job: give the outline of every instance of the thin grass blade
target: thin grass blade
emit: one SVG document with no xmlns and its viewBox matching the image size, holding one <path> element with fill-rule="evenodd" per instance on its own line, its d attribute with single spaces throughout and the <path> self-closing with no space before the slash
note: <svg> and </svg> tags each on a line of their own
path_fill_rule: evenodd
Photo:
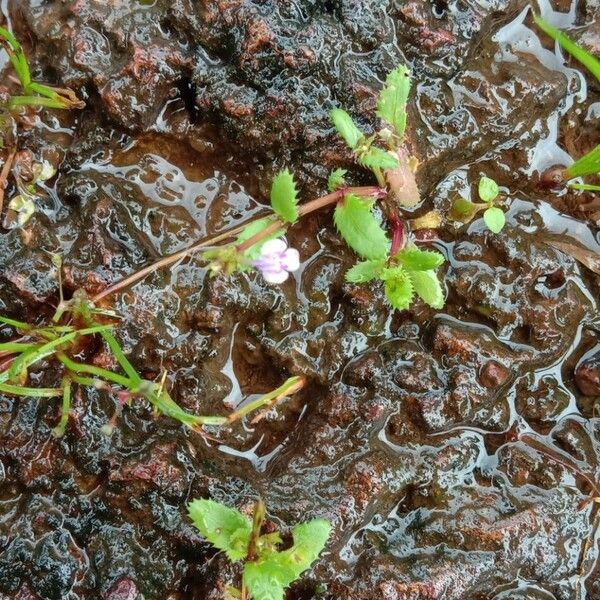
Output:
<svg viewBox="0 0 600 600">
<path fill-rule="evenodd" d="M 582 64 L 600 81 L 600 61 L 594 56 L 570 39 L 567 35 L 555 28 L 539 16 L 534 16 L 534 19 L 539 28 L 560 44 L 563 49 L 574 57 L 578 61 Z"/>
</svg>

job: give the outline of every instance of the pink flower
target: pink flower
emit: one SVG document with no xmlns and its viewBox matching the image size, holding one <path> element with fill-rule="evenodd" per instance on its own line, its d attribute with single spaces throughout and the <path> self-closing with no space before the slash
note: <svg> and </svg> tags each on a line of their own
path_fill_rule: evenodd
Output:
<svg viewBox="0 0 600 600">
<path fill-rule="evenodd" d="M 280 284 L 287 280 L 289 273 L 298 269 L 300 264 L 298 250 L 292 248 L 288 248 L 287 243 L 281 239 L 274 239 L 266 242 L 262 247 L 260 256 L 257 260 L 253 261 L 254 266 L 260 270 L 263 276 L 268 283 Z"/>
</svg>

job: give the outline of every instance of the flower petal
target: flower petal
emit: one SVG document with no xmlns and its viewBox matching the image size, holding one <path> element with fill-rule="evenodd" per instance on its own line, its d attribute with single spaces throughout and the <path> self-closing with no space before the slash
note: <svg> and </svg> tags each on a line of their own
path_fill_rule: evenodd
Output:
<svg viewBox="0 0 600 600">
<path fill-rule="evenodd" d="M 263 256 L 275 254 L 280 254 L 286 251 L 287 247 L 287 243 L 281 238 L 271 240 L 267 241 L 262 247 L 261 252 L 261 257 Z"/>
<path fill-rule="evenodd" d="M 277 270 L 279 271 L 271 270 L 263 270 L 262 274 L 265 280 L 269 283 L 276 284 L 280 284 L 284 282 L 288 279 L 289 273 L 284 270 Z"/>
<path fill-rule="evenodd" d="M 298 250 L 294 248 L 288 248 L 285 252 L 281 260 L 281 264 L 285 270 L 290 272 L 298 270 L 300 263 L 300 259 Z"/>
</svg>

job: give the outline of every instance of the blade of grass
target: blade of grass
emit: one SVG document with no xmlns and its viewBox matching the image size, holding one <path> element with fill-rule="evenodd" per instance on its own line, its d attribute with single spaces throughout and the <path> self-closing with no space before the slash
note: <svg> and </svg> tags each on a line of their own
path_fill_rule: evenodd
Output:
<svg viewBox="0 0 600 600">
<path fill-rule="evenodd" d="M 0 343 L 0 353 L 20 353 L 28 350 L 32 350 L 33 348 L 37 348 L 37 345 L 33 343 L 19 342 L 7 342 L 5 343 Z"/>
<path fill-rule="evenodd" d="M 230 414 L 227 419 L 228 422 L 233 422 L 242 418 L 251 412 L 263 407 L 274 403 L 286 396 L 297 392 L 304 386 L 305 382 L 304 378 L 297 376 L 289 378 L 279 387 L 249 403 L 237 411 Z"/>
<path fill-rule="evenodd" d="M 71 405 L 71 380 L 67 377 L 63 379 L 63 398 L 61 412 L 61 417 L 59 422 L 53 430 L 53 434 L 57 437 L 61 437 L 64 435 L 69 416 L 69 413 Z"/>
<path fill-rule="evenodd" d="M 570 179 L 577 177 L 595 174 L 600 172 L 600 143 L 592 150 L 579 159 L 565 170 L 565 178 Z"/>
<path fill-rule="evenodd" d="M 600 185 L 584 184 L 569 184 L 569 188 L 570 187 L 577 190 L 584 191 L 600 191 Z"/>
<path fill-rule="evenodd" d="M 66 108 L 65 103 L 58 98 L 48 98 L 48 97 L 32 95 L 33 96 L 11 96 L 8 102 L 8 106 L 12 109 L 24 106 L 37 106 L 49 108 L 63 109 Z"/>
<path fill-rule="evenodd" d="M 27 323 L 20 321 L 1 316 L 0 317 L 0 323 L 2 323 L 13 327 L 17 329 L 25 331 L 30 330 L 34 327 Z"/>
<path fill-rule="evenodd" d="M 31 397 L 54 397 L 61 396 L 64 391 L 60 388 L 34 388 L 8 384 L 4 383 L 0 383 L 0 392 L 11 395 Z"/>
<path fill-rule="evenodd" d="M 114 356 L 123 370 L 128 376 L 136 390 L 140 386 L 142 379 L 136 370 L 126 357 L 116 339 L 110 332 L 102 332 L 101 334 L 104 339 L 110 348 Z"/>
<path fill-rule="evenodd" d="M 149 389 L 142 395 L 155 407 L 157 411 L 179 421 L 183 424 L 193 429 L 200 425 L 221 425 L 227 422 L 227 418 L 221 417 L 200 416 L 189 413 L 179 406 L 171 397 L 166 390 L 160 388 L 157 384 L 151 383 Z"/>
<path fill-rule="evenodd" d="M 573 41 L 567 35 L 555 28 L 537 14 L 534 18 L 535 23 L 548 35 L 560 44 L 563 49 L 574 57 L 578 61 L 582 64 L 600 81 L 600 60 L 599 60 Z"/>
<path fill-rule="evenodd" d="M 60 346 L 73 341 L 76 337 L 95 334 L 111 328 L 111 325 L 101 325 L 87 328 L 71 332 L 59 338 L 54 339 L 38 347 L 34 350 L 24 353 L 15 360 L 8 372 L 0 373 L 0 381 L 12 380 L 18 377 L 31 365 L 54 353 Z"/>
<path fill-rule="evenodd" d="M 110 381 L 132 391 L 137 391 L 137 388 L 133 388 L 131 380 L 123 376 L 94 365 L 90 365 L 86 363 L 80 363 L 73 360 L 61 351 L 57 355 L 58 360 L 69 370 L 78 375 L 84 373 L 91 374 L 103 379 Z"/>
<path fill-rule="evenodd" d="M 9 58 L 16 72 L 23 87 L 26 88 L 31 82 L 31 78 L 29 66 L 21 45 L 13 34 L 3 27 L 0 27 L 0 37 L 4 38 L 5 42 L 2 44 L 5 48 L 9 56 Z"/>
</svg>

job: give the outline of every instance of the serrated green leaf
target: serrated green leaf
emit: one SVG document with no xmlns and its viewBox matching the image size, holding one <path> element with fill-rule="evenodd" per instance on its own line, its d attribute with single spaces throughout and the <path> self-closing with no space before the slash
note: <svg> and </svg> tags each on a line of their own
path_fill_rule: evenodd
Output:
<svg viewBox="0 0 600 600">
<path fill-rule="evenodd" d="M 341 109 L 333 109 L 330 114 L 332 120 L 338 132 L 346 142 L 350 148 L 355 149 L 360 141 L 364 136 L 355 124 L 350 115 L 345 111 Z"/>
<path fill-rule="evenodd" d="M 385 258 L 388 252 L 389 241 L 386 234 L 377 221 L 372 213 L 372 202 L 359 197 L 353 194 L 348 194 L 342 203 L 337 204 L 334 214 L 334 221 L 338 230 L 348 245 L 363 258 L 375 260 Z"/>
<path fill-rule="evenodd" d="M 248 224 L 235 240 L 235 245 L 239 245 L 251 238 L 267 227 L 273 222 L 271 218 L 266 217 Z M 249 248 L 244 253 L 244 255 L 251 260 L 257 259 L 260 255 L 263 245 L 268 241 L 280 237 L 285 233 L 283 229 L 267 236 L 260 241 Z"/>
<path fill-rule="evenodd" d="M 296 526 L 292 532 L 294 543 L 292 547 L 281 552 L 274 552 L 255 562 L 246 563 L 244 567 L 243 581 L 253 600 L 283 600 L 286 588 L 293 582 L 299 578 L 302 573 L 311 566 L 325 546 L 330 533 L 331 527 L 327 521 L 318 519 Z"/>
<path fill-rule="evenodd" d="M 425 303 L 434 308 L 439 309 L 443 308 L 445 301 L 441 285 L 435 271 L 414 271 L 409 274 L 414 290 L 417 294 Z"/>
<path fill-rule="evenodd" d="M 480 198 L 485 202 L 490 203 L 496 198 L 499 193 L 499 188 L 497 184 L 494 180 L 487 177 L 481 177 L 478 187 L 478 193 Z"/>
<path fill-rule="evenodd" d="M 238 511 L 211 500 L 201 499 L 195 499 L 188 506 L 189 515 L 194 524 L 203 536 L 218 549 L 224 551 L 230 560 L 235 561 L 245 558 L 252 531 L 252 522 Z"/>
<path fill-rule="evenodd" d="M 347 173 L 347 169 L 338 168 L 333 171 L 329 176 L 328 181 L 328 191 L 332 192 L 344 186 L 345 183 L 344 178 Z"/>
<path fill-rule="evenodd" d="M 481 208 L 480 206 L 462 197 L 458 197 L 454 201 L 449 215 L 452 220 L 467 223 L 472 220 L 477 213 Z"/>
<path fill-rule="evenodd" d="M 485 211 L 483 215 L 484 221 L 489 230 L 495 233 L 499 233 L 503 228 L 506 222 L 506 218 L 504 212 L 500 208 L 494 207 L 490 207 Z"/>
<path fill-rule="evenodd" d="M 274 211 L 284 222 L 294 223 L 298 218 L 298 208 L 297 193 L 293 175 L 287 169 L 277 174 L 272 183 L 271 194 L 271 204 Z"/>
<path fill-rule="evenodd" d="M 413 294 L 413 288 L 411 280 L 405 269 L 400 266 L 388 268 L 382 270 L 380 277 L 385 283 L 384 289 L 387 298 L 392 307 L 398 310 L 404 310 L 408 309 L 411 303 Z"/>
<path fill-rule="evenodd" d="M 399 137 L 402 138 L 405 132 L 407 119 L 406 106 L 411 87 L 410 72 L 405 66 L 401 65 L 389 73 L 386 79 L 386 83 L 379 95 L 377 113 L 382 120 L 394 127 Z"/>
<path fill-rule="evenodd" d="M 346 280 L 351 283 L 364 283 L 372 280 L 378 278 L 381 271 L 385 265 L 385 260 L 369 260 L 358 263 L 348 270 L 345 276 Z"/>
<path fill-rule="evenodd" d="M 444 258 L 441 253 L 434 251 L 420 249 L 415 246 L 409 246 L 396 254 L 395 258 L 409 271 L 425 271 L 437 268 L 444 262 Z"/>
<path fill-rule="evenodd" d="M 399 161 L 394 155 L 376 146 L 371 146 L 366 152 L 359 157 L 359 163 L 368 168 L 393 169 L 399 167 Z"/>
</svg>

